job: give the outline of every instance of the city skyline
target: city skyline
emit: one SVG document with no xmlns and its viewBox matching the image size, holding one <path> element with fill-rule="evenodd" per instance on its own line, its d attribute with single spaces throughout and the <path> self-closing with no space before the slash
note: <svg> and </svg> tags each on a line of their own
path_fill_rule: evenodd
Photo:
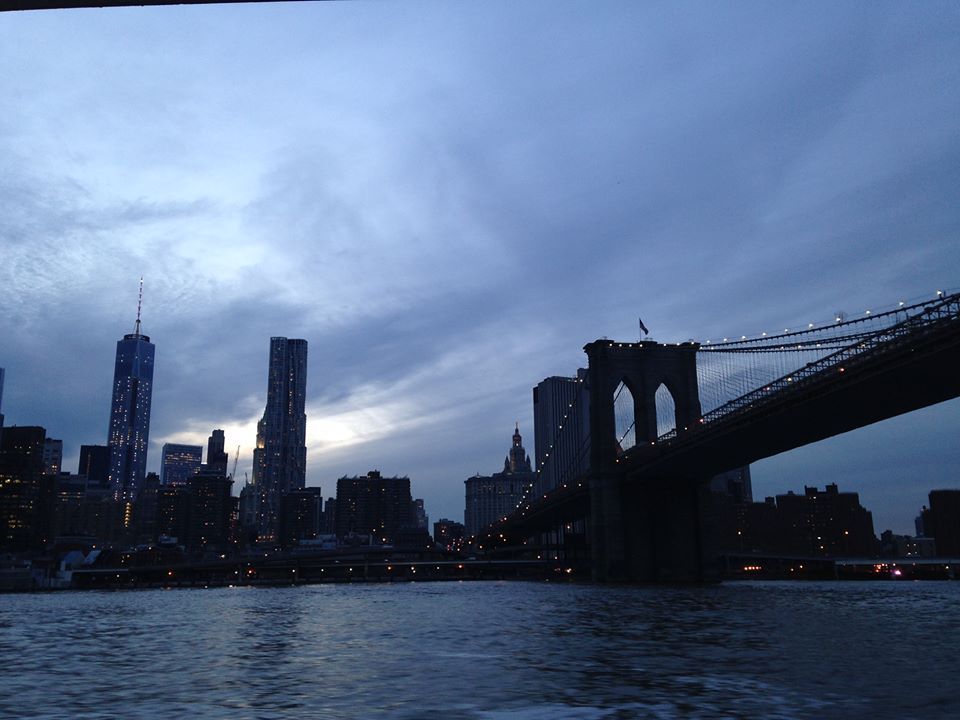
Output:
<svg viewBox="0 0 960 720">
<path fill-rule="evenodd" d="M 41 425 L 64 442 L 64 468 L 76 469 L 80 445 L 101 443 L 109 415 L 111 346 L 130 321 L 136 278 L 145 275 L 144 322 L 158 348 L 147 470 L 158 470 L 163 443 L 203 445 L 212 428 L 223 428 L 230 448 L 241 446 L 238 475 L 251 471 L 257 421 L 264 410 L 262 345 L 273 335 L 310 341 L 306 485 L 322 485 L 374 469 L 409 478 L 433 518 L 462 516 L 464 480 L 501 462 L 504 429 L 516 422 L 533 446 L 532 388 L 548 376 L 570 377 L 586 363 L 581 347 L 599 337 L 635 339 L 640 315 L 656 339 L 673 342 L 758 334 L 927 296 L 960 282 L 957 133 L 960 18 L 952 5 L 790 8 L 615 5 L 599 8 L 493 4 L 468 8 L 323 3 L 239 7 L 142 8 L 6 14 L 0 23 L 0 62 L 19 71 L 2 75 L 0 149 L 8 162 L 0 182 L 0 245 L 7 260 L 0 272 L 0 366 L 6 369 L 2 411 L 8 424 Z M 832 482 L 859 493 L 881 529 L 907 533 L 930 488 L 958 486 L 957 400 L 757 463 L 752 470 L 755 498 Z"/>
</svg>

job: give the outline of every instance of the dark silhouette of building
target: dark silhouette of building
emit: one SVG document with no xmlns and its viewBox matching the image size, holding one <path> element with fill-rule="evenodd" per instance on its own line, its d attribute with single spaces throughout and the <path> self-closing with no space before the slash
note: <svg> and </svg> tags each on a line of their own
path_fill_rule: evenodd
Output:
<svg viewBox="0 0 960 720">
<path fill-rule="evenodd" d="M 725 516 L 722 546 L 726 552 L 741 553 L 762 553 L 808 557 L 824 556 L 835 557 L 851 556 L 874 557 L 880 548 L 874 533 L 872 514 L 861 506 L 857 492 L 839 492 L 837 484 L 828 484 L 822 492 L 815 487 L 806 487 L 803 494 L 788 493 L 766 498 L 765 503 L 731 503 L 726 496 L 727 504 L 718 502 L 714 507 L 717 513 Z"/>
<path fill-rule="evenodd" d="M 429 518 L 425 510 L 424 499 L 414 499 L 413 502 L 412 512 L 414 520 L 414 526 L 426 530 L 429 526 Z"/>
<path fill-rule="evenodd" d="M 446 519 L 441 519 L 434 523 L 434 532 L 433 537 L 435 542 L 447 551 L 456 552 L 463 549 L 465 533 L 465 526 L 461 523 Z"/>
<path fill-rule="evenodd" d="M 306 420 L 305 405 L 307 362 L 307 341 L 302 339 L 289 339 L 282 337 L 272 337 L 270 343 L 267 401 L 263 417 L 258 424 L 257 441 L 253 459 L 253 483 L 255 490 L 257 527 L 260 537 L 266 540 L 276 538 L 280 497 L 285 493 L 305 487 L 306 450 L 305 439 Z"/>
<path fill-rule="evenodd" d="M 336 499 L 330 496 L 325 502 L 321 519 L 321 534 L 328 535 L 336 535 Z"/>
<path fill-rule="evenodd" d="M 523 447 L 521 435 L 517 424 L 513 435 L 511 447 L 505 460 L 503 471 L 489 476 L 478 475 L 468 478 L 465 482 L 465 525 L 468 536 L 474 536 L 491 523 L 508 515 L 514 511 L 523 496 L 524 491 L 536 481 L 536 475 L 531 469 L 530 460 Z"/>
<path fill-rule="evenodd" d="M 44 486 L 45 478 L 53 479 L 43 474 L 43 454 L 46 432 L 42 427 L 15 426 L 3 428 L 0 432 L 0 546 L 3 550 L 24 551 L 44 547 L 48 538 L 44 532 L 45 521 L 49 522 L 49 518 L 44 518 L 45 490 Z"/>
<path fill-rule="evenodd" d="M 877 542 L 874 532 L 872 514 L 860 505 L 858 493 L 840 492 L 836 484 L 827 484 L 823 492 L 814 487 L 806 487 L 803 495 L 788 494 L 775 497 L 782 526 L 788 534 L 784 539 L 787 552 L 802 555 L 851 556 L 874 556 L 877 551 Z"/>
<path fill-rule="evenodd" d="M 752 484 L 749 465 L 747 465 L 718 475 L 712 478 L 710 482 L 711 492 L 727 496 L 735 503 L 749 503 L 753 502 L 752 489 Z"/>
<path fill-rule="evenodd" d="M 53 527 L 53 538 L 58 538 L 68 536 L 95 536 L 95 528 L 88 528 L 84 520 L 84 503 L 86 498 L 87 478 L 83 475 L 67 473 L 62 473 L 56 476 Z"/>
<path fill-rule="evenodd" d="M 110 459 L 110 447 L 105 445 L 82 445 L 80 449 L 80 456 L 78 474 L 86 476 L 88 484 L 100 486 L 108 486 Z"/>
<path fill-rule="evenodd" d="M 182 486 L 172 485 L 159 487 L 157 494 L 156 531 L 158 540 L 166 538 L 171 540 L 175 539 L 180 545 L 188 546 L 190 538 L 191 514 L 193 502 L 192 494 L 188 486 Z"/>
<path fill-rule="evenodd" d="M 960 557 L 960 489 L 940 489 L 929 492 L 929 508 L 924 515 L 924 532 L 927 537 L 934 537 L 937 555 L 944 557 Z"/>
<path fill-rule="evenodd" d="M 899 558 L 928 558 L 936 555 L 934 538 L 928 538 L 894 534 L 891 530 L 886 530 L 881 533 L 880 540 L 880 557 Z"/>
<path fill-rule="evenodd" d="M 345 538 L 350 535 L 369 535 L 373 542 L 388 544 L 394 541 L 399 530 L 414 525 L 409 477 L 383 477 L 379 471 L 372 470 L 366 476 L 342 477 L 337 480 L 336 513 L 336 533 L 339 538 Z"/>
<path fill-rule="evenodd" d="M 293 547 L 303 540 L 313 540 L 320 536 L 323 499 L 320 487 L 307 487 L 285 493 L 281 496 L 279 524 L 279 544 L 285 548 Z"/>
<path fill-rule="evenodd" d="M 162 485 L 186 485 L 189 479 L 200 467 L 202 460 L 202 446 L 166 443 L 162 446 L 161 457 L 161 472 L 160 479 Z"/>
<path fill-rule="evenodd" d="M 156 541 L 157 537 L 158 495 L 162 482 L 160 476 L 155 473 L 151 472 L 146 475 L 135 503 L 134 513 L 135 537 L 137 543 L 152 543 Z M 172 485 L 180 485 L 183 483 L 177 482 Z"/>
<path fill-rule="evenodd" d="M 227 475 L 228 455 L 225 451 L 225 437 L 223 429 L 214 429 L 208 440 L 207 456 L 207 460 L 206 464 L 210 470 L 214 470 L 224 475 Z"/>
<path fill-rule="evenodd" d="M 235 500 L 231 495 L 232 479 L 216 470 L 203 465 L 198 472 L 190 477 L 186 485 L 162 485 L 157 490 L 155 535 L 152 540 L 176 539 L 177 543 L 188 550 L 198 552 L 208 549 L 226 551 L 232 547 Z"/>
<path fill-rule="evenodd" d="M 576 377 L 548 377 L 533 388 L 535 461 L 533 469 L 538 475 L 535 491 L 539 494 L 556 487 L 560 482 L 562 473 L 570 472 L 573 477 L 589 470 L 589 395 L 586 385 L 586 369 L 578 369 Z"/>
<path fill-rule="evenodd" d="M 140 306 L 139 302 L 134 332 L 126 335 L 117 343 L 108 440 L 110 455 L 109 481 L 111 489 L 118 499 L 134 500 L 145 476 L 148 444 L 155 348 L 148 336 L 141 334 Z"/>
<path fill-rule="evenodd" d="M 188 527 L 188 533 L 184 544 L 190 549 L 199 550 L 210 548 L 225 550 L 229 548 L 231 539 L 231 523 L 234 507 L 234 500 L 231 493 L 233 480 L 220 471 L 219 464 L 214 467 L 206 466 L 188 480 L 188 486 L 191 497 L 191 509 Z"/>
</svg>

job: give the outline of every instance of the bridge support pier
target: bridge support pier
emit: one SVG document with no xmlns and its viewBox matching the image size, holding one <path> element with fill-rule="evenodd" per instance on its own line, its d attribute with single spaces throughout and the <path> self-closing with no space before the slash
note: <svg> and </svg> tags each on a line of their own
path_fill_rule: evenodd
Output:
<svg viewBox="0 0 960 720">
<path fill-rule="evenodd" d="M 656 478 L 630 483 L 621 477 L 597 475 L 591 479 L 591 549 L 594 580 L 598 582 L 661 582 L 694 583 L 715 581 L 720 576 L 711 513 L 711 498 L 708 483 L 689 478 Z"/>
</svg>

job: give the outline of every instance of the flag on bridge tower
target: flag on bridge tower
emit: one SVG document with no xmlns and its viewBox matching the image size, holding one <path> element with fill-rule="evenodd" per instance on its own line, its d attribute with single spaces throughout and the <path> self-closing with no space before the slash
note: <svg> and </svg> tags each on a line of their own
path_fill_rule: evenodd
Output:
<svg viewBox="0 0 960 720">
<path fill-rule="evenodd" d="M 643 333 L 645 335 L 649 335 L 649 331 L 645 325 L 643 324 L 642 319 L 638 317 L 639 324 L 639 328 Z"/>
</svg>

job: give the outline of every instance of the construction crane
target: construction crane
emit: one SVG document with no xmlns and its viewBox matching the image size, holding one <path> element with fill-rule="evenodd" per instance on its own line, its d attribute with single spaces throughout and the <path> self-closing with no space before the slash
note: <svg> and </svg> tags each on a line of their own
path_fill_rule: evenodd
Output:
<svg viewBox="0 0 960 720">
<path fill-rule="evenodd" d="M 238 461 L 239 459 L 240 445 L 238 445 L 236 450 L 234 462 L 232 471 L 230 476 L 231 480 L 235 477 L 237 468 Z"/>
</svg>

